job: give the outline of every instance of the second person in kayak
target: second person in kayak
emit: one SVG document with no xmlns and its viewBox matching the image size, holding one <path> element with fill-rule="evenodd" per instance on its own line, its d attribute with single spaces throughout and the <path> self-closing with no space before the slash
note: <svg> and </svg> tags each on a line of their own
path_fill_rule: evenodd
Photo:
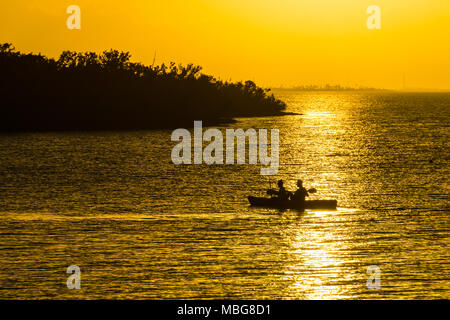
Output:
<svg viewBox="0 0 450 320">
<path fill-rule="evenodd" d="M 284 188 L 284 185 L 283 180 L 279 180 L 277 184 L 279 188 L 278 193 L 277 191 L 277 196 L 279 200 L 285 201 L 289 200 L 289 199 L 292 195 L 292 193 L 288 191 Z"/>
<path fill-rule="evenodd" d="M 297 182 L 297 186 L 298 188 L 295 193 L 291 196 L 291 200 L 297 203 L 299 203 L 303 205 L 305 202 L 305 198 L 310 195 L 309 194 L 307 190 L 303 187 L 303 183 L 302 180 L 298 180 Z"/>
</svg>

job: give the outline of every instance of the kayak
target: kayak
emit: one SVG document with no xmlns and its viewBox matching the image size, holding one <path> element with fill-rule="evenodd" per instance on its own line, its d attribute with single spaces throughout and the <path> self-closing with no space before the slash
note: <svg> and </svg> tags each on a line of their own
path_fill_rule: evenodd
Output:
<svg viewBox="0 0 450 320">
<path fill-rule="evenodd" d="M 306 200 L 303 207 L 298 203 L 291 200 L 280 201 L 277 197 L 270 198 L 249 196 L 248 199 L 251 206 L 266 207 L 272 208 L 289 209 L 301 209 L 299 210 L 308 209 L 320 209 L 337 210 L 337 200 Z"/>
</svg>

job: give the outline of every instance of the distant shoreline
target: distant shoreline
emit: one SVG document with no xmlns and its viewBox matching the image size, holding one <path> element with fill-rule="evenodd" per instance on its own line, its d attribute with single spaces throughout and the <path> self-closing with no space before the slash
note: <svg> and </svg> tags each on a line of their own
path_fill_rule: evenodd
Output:
<svg viewBox="0 0 450 320">
<path fill-rule="evenodd" d="M 335 91 L 333 92 L 340 91 L 345 91 L 343 92 L 350 91 L 392 91 L 394 90 L 375 88 L 353 88 L 349 87 L 331 86 L 320 87 L 316 86 L 300 86 L 298 87 L 271 87 L 271 90 L 284 91 L 309 91 L 313 92 L 318 91 L 318 92 L 325 91 Z"/>
<path fill-rule="evenodd" d="M 292 87 L 271 87 L 271 91 L 281 91 L 304 92 L 381 92 L 404 93 L 450 93 L 450 90 L 428 89 L 406 89 L 402 90 L 398 89 L 393 89 L 371 88 L 355 88 L 333 89 L 320 88 L 312 89 L 314 88 Z"/>
</svg>

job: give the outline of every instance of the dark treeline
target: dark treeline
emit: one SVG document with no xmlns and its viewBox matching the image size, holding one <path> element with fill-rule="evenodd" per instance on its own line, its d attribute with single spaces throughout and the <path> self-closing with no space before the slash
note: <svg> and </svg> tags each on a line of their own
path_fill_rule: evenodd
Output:
<svg viewBox="0 0 450 320">
<path fill-rule="evenodd" d="M 175 64 L 152 66 L 131 62 L 129 53 L 111 50 L 98 54 L 91 52 L 79 53 L 65 50 L 57 60 L 46 57 L 40 54 L 24 54 L 16 51 L 11 44 L 0 44 L 0 61 L 1 131 L 100 130 L 143 129 L 186 127 L 192 126 L 194 120 L 202 120 L 210 124 L 214 124 L 242 116 L 264 116 L 284 114 L 285 104 L 276 98 L 265 89 L 260 88 L 251 81 L 234 83 L 222 81 L 201 73 L 201 67 L 190 64 L 185 66 Z"/>
</svg>

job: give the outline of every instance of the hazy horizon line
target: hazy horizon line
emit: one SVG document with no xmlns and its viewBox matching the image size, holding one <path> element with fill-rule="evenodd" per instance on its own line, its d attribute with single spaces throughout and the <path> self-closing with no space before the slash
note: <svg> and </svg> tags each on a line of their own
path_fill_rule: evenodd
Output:
<svg viewBox="0 0 450 320">
<path fill-rule="evenodd" d="M 389 88 L 384 88 L 356 86 L 326 85 L 297 85 L 293 86 L 271 86 L 267 87 L 273 90 L 300 91 L 381 91 L 404 92 L 413 92 L 420 93 L 420 92 L 427 93 L 450 93 L 450 89 L 426 88 Z"/>
</svg>

